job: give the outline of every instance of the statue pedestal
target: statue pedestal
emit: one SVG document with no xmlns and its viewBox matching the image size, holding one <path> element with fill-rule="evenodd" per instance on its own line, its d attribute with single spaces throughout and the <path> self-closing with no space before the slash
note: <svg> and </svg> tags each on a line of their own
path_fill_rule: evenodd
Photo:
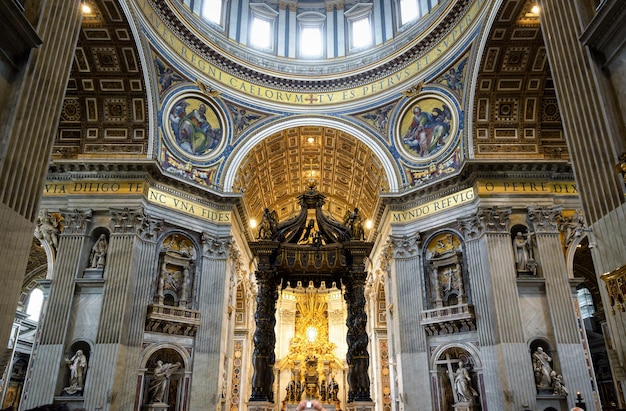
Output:
<svg viewBox="0 0 626 411">
<path fill-rule="evenodd" d="M 474 411 L 474 409 L 475 409 L 473 404 L 465 402 L 461 402 L 453 405 L 454 410 L 457 411 Z"/>
<path fill-rule="evenodd" d="M 144 405 L 142 408 L 143 411 L 166 411 L 169 409 L 169 405 L 165 403 L 157 402 L 158 403 L 147 404 L 149 405 Z"/>
<path fill-rule="evenodd" d="M 347 411 L 374 411 L 375 409 L 375 403 L 370 401 L 366 401 L 360 402 L 355 401 L 347 404 L 346 409 L 347 407 Z"/>
<path fill-rule="evenodd" d="M 275 409 L 275 404 L 270 402 L 260 401 L 250 401 L 248 404 L 247 410 L 250 411 L 274 411 Z"/>
<path fill-rule="evenodd" d="M 548 394 L 538 394 L 536 398 L 536 403 L 537 409 L 543 410 L 550 407 L 557 409 L 569 409 L 567 403 L 567 397 L 563 396 Z"/>
<path fill-rule="evenodd" d="M 104 269 L 102 268 L 86 268 L 83 272 L 83 278 L 102 278 Z"/>
</svg>

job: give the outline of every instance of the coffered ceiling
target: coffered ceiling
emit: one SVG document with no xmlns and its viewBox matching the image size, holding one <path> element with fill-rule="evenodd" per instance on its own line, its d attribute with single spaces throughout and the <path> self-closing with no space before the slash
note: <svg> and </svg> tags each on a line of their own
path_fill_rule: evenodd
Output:
<svg viewBox="0 0 626 411">
<path fill-rule="evenodd" d="M 281 221 L 299 212 L 300 208 L 297 203 L 297 197 L 307 189 L 307 181 L 312 175 L 316 182 L 318 190 L 327 197 L 325 209 L 337 219 L 342 219 L 346 212 L 358 206 L 364 218 L 371 218 L 379 192 L 388 190 L 389 185 L 382 164 L 365 144 L 345 132 L 330 128 L 315 126 L 302 126 L 281 131 L 263 140 L 246 156 L 237 174 L 235 186 L 243 190 L 249 217 L 259 221 L 265 207 L 276 210 Z"/>
</svg>

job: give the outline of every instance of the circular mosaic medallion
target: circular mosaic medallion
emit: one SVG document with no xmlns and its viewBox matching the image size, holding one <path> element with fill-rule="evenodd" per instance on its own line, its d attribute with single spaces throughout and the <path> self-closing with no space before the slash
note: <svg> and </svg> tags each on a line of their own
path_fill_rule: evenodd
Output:
<svg viewBox="0 0 626 411">
<path fill-rule="evenodd" d="M 455 139 L 458 128 L 458 116 L 454 105 L 440 94 L 427 94 L 419 97 L 406 106 L 397 123 L 396 142 L 399 151 L 413 161 L 420 162 L 430 161 L 446 151 Z"/>
<path fill-rule="evenodd" d="M 201 95 L 193 93 L 187 93 L 171 100 L 163 112 L 163 127 L 169 143 L 173 148 L 185 158 L 202 161 L 214 157 L 221 149 L 225 141 L 224 121 L 220 110 L 213 102 Z"/>
</svg>

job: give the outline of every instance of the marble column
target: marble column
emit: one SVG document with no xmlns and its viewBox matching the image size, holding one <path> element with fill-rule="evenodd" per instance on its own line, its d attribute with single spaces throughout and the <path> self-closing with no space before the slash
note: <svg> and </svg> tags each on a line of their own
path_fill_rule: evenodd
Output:
<svg viewBox="0 0 626 411">
<path fill-rule="evenodd" d="M 276 301 L 278 297 L 278 275 L 273 271 L 269 270 L 263 271 L 259 269 L 256 273 L 258 287 L 257 304 L 257 310 L 255 315 L 256 329 L 254 335 L 254 350 L 253 357 L 254 373 L 252 379 L 252 394 L 249 402 L 274 402 L 273 384 L 274 380 L 273 368 L 275 361 L 275 348 L 276 338 L 274 330 L 276 321 L 275 317 L 276 305 Z"/>
<path fill-rule="evenodd" d="M 62 394 L 56 391 L 64 386 L 65 381 L 58 382 L 59 377 L 63 375 L 62 367 L 66 367 L 64 360 L 68 348 L 66 338 L 71 316 L 75 290 L 75 280 L 80 269 L 80 264 L 86 230 L 92 214 L 90 210 L 80 211 L 62 211 L 63 221 L 63 230 L 59 236 L 56 265 L 51 280 L 50 295 L 45 312 L 42 316 L 39 324 L 40 334 L 39 340 L 31 358 L 30 378 L 25 383 L 23 402 L 26 409 L 45 403 L 52 403 L 55 395 Z"/>
<path fill-rule="evenodd" d="M 533 223 L 539 260 L 545 282 L 546 296 L 551 322 L 550 326 L 554 333 L 556 355 L 552 354 L 553 360 L 553 368 L 565 378 L 566 386 L 572 394 L 576 392 L 581 392 L 584 398 L 593 399 L 593 394 L 590 371 L 587 367 L 586 358 L 589 354 L 585 352 L 581 338 L 581 332 L 574 307 L 576 300 L 572 298 L 572 293 L 569 281 L 557 220 L 561 213 L 560 207 L 546 208 L 528 207 L 529 220 Z M 570 407 L 574 407 L 574 395 L 570 396 Z"/>
<path fill-rule="evenodd" d="M 346 356 L 346 360 L 348 365 L 348 402 L 359 401 L 371 401 L 370 390 L 370 381 L 368 372 L 370 359 L 368 350 L 369 338 L 367 332 L 367 315 L 365 309 L 365 281 L 367 277 L 367 273 L 359 270 L 351 270 L 349 278 L 344 281 L 346 289 L 344 297 L 347 303 L 348 311 L 348 315 L 346 320 L 347 332 L 347 344 L 348 348 Z"/>
<path fill-rule="evenodd" d="M 421 321 L 421 314 L 424 308 L 424 269 L 421 256 L 422 251 L 419 232 L 413 235 L 400 237 L 390 236 L 389 241 L 392 258 L 389 263 L 391 274 L 387 292 L 390 304 L 391 336 L 394 368 L 397 372 L 398 380 L 398 399 L 407 407 L 419 403 L 420 409 L 426 411 L 432 409 L 432 402 L 422 400 L 432 396 L 430 384 L 414 384 L 415 381 L 428 381 L 430 377 L 429 372 L 429 356 L 427 350 L 426 336 Z"/>
<path fill-rule="evenodd" d="M 219 372 L 223 367 L 223 362 L 225 355 L 226 332 L 228 332 L 227 321 L 228 288 L 226 283 L 229 279 L 227 266 L 231 241 L 231 237 L 219 237 L 203 232 L 202 239 L 202 259 L 201 270 L 198 280 L 198 309 L 201 313 L 200 322 L 196 336 L 193 363 L 194 376 L 199 376 L 198 381 L 205 381 L 207 384 L 191 384 L 191 394 L 190 409 L 215 409 L 220 400 L 219 395 L 221 391 Z"/>
<path fill-rule="evenodd" d="M 0 259 L 3 265 L 1 280 L 3 285 L 0 294 L 0 345 L 7 346 L 33 238 L 34 224 L 38 211 L 44 180 L 53 143 L 56 137 L 62 104 L 80 29 L 81 19 L 79 0 L 58 1 L 54 0 L 44 0 L 37 2 L 28 2 L 27 10 L 36 22 L 35 30 L 42 41 L 41 45 L 31 52 L 23 67 L 8 81 L 3 80 L 0 90 L 4 100 L 0 105 L 0 217 L 4 233 L 0 238 Z"/>
</svg>

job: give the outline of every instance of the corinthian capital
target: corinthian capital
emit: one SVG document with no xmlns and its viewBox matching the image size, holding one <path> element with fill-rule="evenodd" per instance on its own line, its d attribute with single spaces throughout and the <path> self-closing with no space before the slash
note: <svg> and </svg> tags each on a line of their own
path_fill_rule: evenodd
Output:
<svg viewBox="0 0 626 411">
<path fill-rule="evenodd" d="M 92 214 L 92 210 L 89 209 L 85 210 L 61 210 L 61 214 L 63 215 L 63 223 L 64 221 L 63 230 L 63 234 L 76 234 L 78 235 L 85 234 L 88 225 L 91 220 Z"/>
<path fill-rule="evenodd" d="M 155 218 L 150 216 L 144 212 L 142 215 L 137 217 L 139 221 L 139 225 L 137 229 L 138 234 L 143 240 L 148 241 L 155 241 L 159 233 L 162 229 L 163 224 L 163 220 Z"/>
<path fill-rule="evenodd" d="M 511 208 L 484 207 L 480 209 L 477 215 L 478 222 L 484 232 L 489 233 L 509 233 Z"/>
<path fill-rule="evenodd" d="M 483 233 L 483 226 L 477 214 L 475 214 L 469 217 L 456 220 L 457 221 L 461 232 L 466 240 L 471 240 L 479 238 Z"/>
<path fill-rule="evenodd" d="M 231 238 L 229 237 L 218 238 L 207 233 L 202 233 L 203 254 L 205 257 L 220 258 L 227 258 L 229 249 L 232 242 Z"/>
<path fill-rule="evenodd" d="M 411 236 L 395 237 L 397 236 L 389 236 L 388 245 L 389 243 L 393 250 L 393 258 L 407 258 L 416 257 L 419 253 L 421 241 L 421 236 L 419 232 Z"/>
<path fill-rule="evenodd" d="M 111 218 L 112 229 L 113 233 L 122 234 L 134 234 L 138 228 L 138 225 L 141 221 L 142 211 L 139 209 L 120 208 L 120 209 L 111 208 L 109 211 Z"/>
<path fill-rule="evenodd" d="M 535 232 L 538 233 L 558 233 L 558 221 L 562 214 L 562 207 L 558 206 L 552 207 L 537 207 L 529 206 L 528 209 L 529 220 L 533 223 Z"/>
</svg>

